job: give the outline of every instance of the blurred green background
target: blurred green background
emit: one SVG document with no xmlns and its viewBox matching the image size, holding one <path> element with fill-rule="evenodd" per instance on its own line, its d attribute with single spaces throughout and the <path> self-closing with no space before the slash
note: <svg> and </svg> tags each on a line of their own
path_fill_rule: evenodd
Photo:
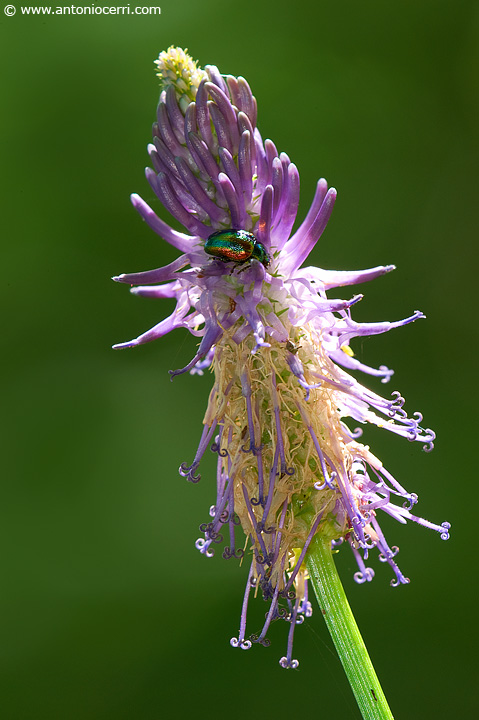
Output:
<svg viewBox="0 0 479 720">
<path fill-rule="evenodd" d="M 477 574 L 473 546 L 477 444 L 472 417 L 474 398 L 476 252 L 478 94 L 479 4 L 457 0 L 292 2 L 160 0 L 162 16 L 27 16 L 0 17 L 2 218 L 2 466 L 1 715 L 7 719 L 156 720 L 165 716 L 294 717 L 360 718 L 319 613 L 297 630 L 295 652 L 300 670 L 286 672 L 277 664 L 286 647 L 286 626 L 273 626 L 270 649 L 232 650 L 228 639 L 237 633 L 246 570 L 219 557 L 207 561 L 193 547 L 214 496 L 213 457 L 207 457 L 199 486 L 189 486 L 176 470 L 194 456 L 211 379 L 183 376 L 170 383 L 166 370 L 187 364 L 196 343 L 183 330 L 141 349 L 113 353 L 111 344 L 136 336 L 171 312 L 169 303 L 136 298 L 108 279 L 112 274 L 158 267 L 178 254 L 144 225 L 129 203 L 130 191 L 155 202 L 142 172 L 158 95 L 152 60 L 171 44 L 187 47 L 200 64 L 215 63 L 223 72 L 246 76 L 259 102 L 259 129 L 298 164 L 302 183 L 301 217 L 307 209 L 318 177 L 323 176 L 340 191 L 332 219 L 311 260 L 325 268 L 354 269 L 395 262 L 397 271 L 369 285 L 354 317 L 366 320 L 399 319 L 421 308 L 428 320 L 355 345 L 356 355 L 373 366 L 384 362 L 397 371 L 389 387 L 366 381 L 375 391 L 401 390 L 411 412 L 420 409 L 439 437 L 431 456 L 416 445 L 371 429 L 364 439 L 405 487 L 420 494 L 419 515 L 454 524 L 450 542 L 418 526 L 384 522 L 390 543 L 400 545 L 399 563 L 412 584 L 392 590 L 389 569 L 373 558 L 376 579 L 365 587 L 353 583 L 354 561 L 347 547 L 338 556 L 342 580 L 396 718 L 473 717 L 478 710 L 475 666 Z M 258 626 L 266 607 L 259 598 L 252 606 L 251 626 Z"/>
</svg>

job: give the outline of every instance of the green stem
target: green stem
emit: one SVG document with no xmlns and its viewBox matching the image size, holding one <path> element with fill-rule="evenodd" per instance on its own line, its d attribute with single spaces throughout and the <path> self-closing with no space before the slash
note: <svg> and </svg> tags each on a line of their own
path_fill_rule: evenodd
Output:
<svg viewBox="0 0 479 720">
<path fill-rule="evenodd" d="M 311 543 L 306 559 L 306 563 L 311 581 L 327 626 L 349 681 L 364 720 L 394 720 L 390 710 L 346 597 L 331 552 L 330 542 L 316 535 Z"/>
</svg>

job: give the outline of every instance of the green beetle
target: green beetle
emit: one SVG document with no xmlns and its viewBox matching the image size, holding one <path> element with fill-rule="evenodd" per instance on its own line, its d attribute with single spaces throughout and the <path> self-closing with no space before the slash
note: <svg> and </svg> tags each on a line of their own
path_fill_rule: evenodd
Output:
<svg viewBox="0 0 479 720">
<path fill-rule="evenodd" d="M 204 248 L 205 252 L 225 262 L 243 263 L 252 258 L 257 259 L 267 268 L 272 259 L 264 247 L 256 238 L 252 233 L 242 230 L 227 229 L 215 232 L 209 236 L 205 243 Z"/>
</svg>

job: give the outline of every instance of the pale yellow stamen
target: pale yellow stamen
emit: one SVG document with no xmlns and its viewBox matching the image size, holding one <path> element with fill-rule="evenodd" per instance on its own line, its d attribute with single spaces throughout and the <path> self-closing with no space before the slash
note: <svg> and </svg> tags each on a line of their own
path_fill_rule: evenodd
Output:
<svg viewBox="0 0 479 720">
<path fill-rule="evenodd" d="M 351 357 L 355 356 L 353 351 L 349 345 L 344 344 L 341 346 L 341 350 L 347 355 Z"/>
<path fill-rule="evenodd" d="M 351 461 L 342 437 L 339 412 L 335 402 L 334 391 L 326 382 L 311 391 L 309 401 L 305 400 L 305 392 L 290 369 L 287 361 L 292 343 L 271 342 L 271 347 L 259 347 L 252 353 L 255 343 L 253 336 L 238 344 L 232 339 L 237 328 L 225 332 L 216 348 L 214 365 L 215 384 L 204 421 L 210 425 L 215 418 L 223 425 L 222 445 L 229 455 L 223 462 L 224 471 L 234 483 L 234 507 L 245 533 L 251 536 L 253 546 L 261 554 L 255 526 L 263 520 L 263 505 L 246 504 L 244 494 L 258 500 L 259 462 L 263 471 L 263 497 L 267 497 L 270 484 L 270 476 L 280 436 L 284 449 L 285 467 L 282 475 L 277 467 L 270 511 L 264 527 L 278 526 L 285 502 L 287 506 L 277 561 L 271 572 L 271 585 L 283 584 L 283 569 L 287 570 L 307 539 L 314 521 L 322 512 L 322 519 L 318 531 L 335 539 L 348 531 L 333 515 L 340 490 L 318 489 L 313 485 L 324 482 L 315 446 L 307 425 L 311 426 L 324 453 L 337 468 L 349 468 Z M 314 384 L 314 378 L 309 376 L 309 366 L 333 380 L 331 363 L 306 327 L 302 328 L 301 346 L 294 345 L 298 359 L 302 362 L 307 382 Z M 241 382 L 242 373 L 251 391 L 253 426 L 252 438 L 247 419 L 247 406 Z M 262 451 L 255 454 L 244 450 L 251 444 Z M 278 433 L 275 405 L 279 410 L 280 433 Z M 290 326 L 288 335 L 296 340 L 296 330 Z M 298 576 L 298 582 L 305 584 L 302 571 Z"/>
</svg>

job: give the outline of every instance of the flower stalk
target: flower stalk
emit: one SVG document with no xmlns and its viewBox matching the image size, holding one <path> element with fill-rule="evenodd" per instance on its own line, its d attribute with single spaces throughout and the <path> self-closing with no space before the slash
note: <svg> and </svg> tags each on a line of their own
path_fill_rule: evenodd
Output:
<svg viewBox="0 0 479 720">
<path fill-rule="evenodd" d="M 332 556 L 331 543 L 316 535 L 311 543 L 306 560 L 310 580 L 313 587 L 322 613 L 364 720 L 392 720 L 393 716 L 387 702 L 347 599 Z"/>
</svg>

